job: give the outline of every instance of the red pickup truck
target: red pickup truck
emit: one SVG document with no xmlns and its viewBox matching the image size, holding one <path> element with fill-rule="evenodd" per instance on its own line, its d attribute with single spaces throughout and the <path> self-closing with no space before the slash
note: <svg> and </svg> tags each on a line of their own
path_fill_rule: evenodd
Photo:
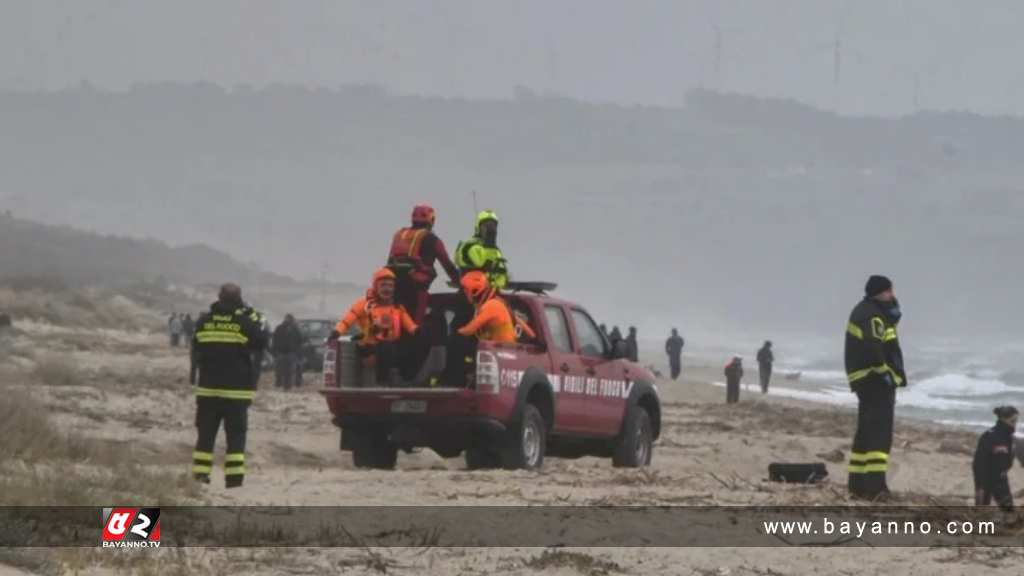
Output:
<svg viewBox="0 0 1024 576">
<path fill-rule="evenodd" d="M 515 314 L 533 329 L 536 338 L 511 344 L 472 341 L 474 350 L 450 350 L 451 335 L 466 318 L 466 300 L 454 293 L 432 295 L 429 315 L 418 333 L 420 372 L 398 386 L 377 384 L 375 377 L 364 374 L 353 342 L 330 343 L 325 353 L 323 395 L 341 433 L 341 450 L 351 450 L 356 467 L 390 469 L 395 466 L 398 451 L 427 446 L 446 459 L 465 453 L 467 468 L 537 469 L 547 455 L 570 457 L 589 455 L 609 456 L 617 467 L 642 467 L 650 464 L 654 440 L 660 435 L 661 408 L 653 373 L 625 359 L 624 346 L 615 351 L 589 314 L 575 303 L 552 298 L 539 290 L 531 293 L 520 291 L 503 295 Z"/>
</svg>

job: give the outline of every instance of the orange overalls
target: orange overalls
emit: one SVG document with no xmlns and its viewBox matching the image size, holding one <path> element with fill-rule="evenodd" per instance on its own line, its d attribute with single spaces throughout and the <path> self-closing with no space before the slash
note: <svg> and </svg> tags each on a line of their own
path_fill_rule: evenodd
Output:
<svg viewBox="0 0 1024 576">
<path fill-rule="evenodd" d="M 516 343 L 516 329 L 517 324 L 527 338 L 534 338 L 535 334 L 526 323 L 513 316 L 505 300 L 497 296 L 493 296 L 478 307 L 476 315 L 470 322 L 458 330 L 459 335 L 469 337 L 475 335 L 482 341 L 505 343 Z"/>
<path fill-rule="evenodd" d="M 415 332 L 418 328 L 404 308 L 397 304 L 380 304 L 371 298 L 364 297 L 357 300 L 346 314 L 337 324 L 335 330 L 341 334 L 346 333 L 353 324 L 358 325 L 364 337 L 359 345 L 363 347 L 373 346 L 382 342 L 397 342 L 403 335 Z"/>
</svg>

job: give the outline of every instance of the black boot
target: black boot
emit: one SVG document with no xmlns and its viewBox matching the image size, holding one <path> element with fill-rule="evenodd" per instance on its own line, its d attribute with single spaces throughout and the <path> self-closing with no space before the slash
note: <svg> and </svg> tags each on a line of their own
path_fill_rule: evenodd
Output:
<svg viewBox="0 0 1024 576">
<path fill-rule="evenodd" d="M 203 473 L 194 473 L 194 480 L 201 483 L 206 484 L 210 484 L 211 480 L 209 474 Z"/>
<path fill-rule="evenodd" d="M 244 476 L 240 475 L 230 475 L 225 477 L 225 487 L 229 489 L 233 488 L 242 487 L 243 483 Z"/>
</svg>

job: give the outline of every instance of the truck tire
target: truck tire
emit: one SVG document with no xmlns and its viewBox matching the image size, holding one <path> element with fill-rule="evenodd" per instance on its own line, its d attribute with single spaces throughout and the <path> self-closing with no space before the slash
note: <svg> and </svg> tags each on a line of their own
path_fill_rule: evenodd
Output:
<svg viewBox="0 0 1024 576">
<path fill-rule="evenodd" d="M 466 465 L 468 470 L 479 470 L 494 469 L 501 466 L 501 456 L 492 450 L 484 447 L 473 447 L 466 450 L 464 456 Z"/>
<path fill-rule="evenodd" d="M 501 463 L 504 468 L 510 470 L 524 469 L 529 470 L 539 469 L 543 463 L 546 446 L 546 425 L 538 409 L 531 404 L 526 404 L 523 409 L 521 420 L 518 424 L 511 427 L 507 432 L 501 456 Z"/>
<path fill-rule="evenodd" d="M 621 436 L 615 443 L 612 459 L 614 467 L 626 467 L 631 468 L 644 467 L 650 465 L 653 449 L 653 431 L 650 417 L 647 411 L 639 406 L 632 406 L 628 409 Z"/>
<path fill-rule="evenodd" d="M 389 441 L 385 434 L 370 432 L 363 432 L 353 439 L 352 450 L 353 463 L 356 468 L 373 469 L 385 469 L 390 470 L 394 469 L 397 461 L 398 447 Z"/>
</svg>

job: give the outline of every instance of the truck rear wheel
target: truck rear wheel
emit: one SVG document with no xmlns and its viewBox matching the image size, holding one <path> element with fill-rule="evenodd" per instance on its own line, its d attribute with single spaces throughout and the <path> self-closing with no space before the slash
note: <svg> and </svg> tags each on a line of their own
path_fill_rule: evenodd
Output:
<svg viewBox="0 0 1024 576">
<path fill-rule="evenodd" d="M 397 461 L 398 447 L 389 441 L 386 434 L 374 432 L 361 432 L 353 439 L 352 448 L 353 463 L 356 468 L 381 469 L 394 469 Z"/>
<path fill-rule="evenodd" d="M 518 469 L 535 470 L 542 466 L 546 449 L 546 425 L 538 409 L 530 403 L 524 407 L 520 423 L 509 428 L 506 434 L 505 443 L 501 455 L 501 463 L 505 469 L 513 470 Z"/>
<path fill-rule="evenodd" d="M 615 443 L 612 459 L 614 467 L 621 467 L 636 468 L 650 465 L 653 449 L 653 431 L 650 417 L 647 411 L 639 406 L 631 406 L 628 410 L 621 436 Z"/>
</svg>

